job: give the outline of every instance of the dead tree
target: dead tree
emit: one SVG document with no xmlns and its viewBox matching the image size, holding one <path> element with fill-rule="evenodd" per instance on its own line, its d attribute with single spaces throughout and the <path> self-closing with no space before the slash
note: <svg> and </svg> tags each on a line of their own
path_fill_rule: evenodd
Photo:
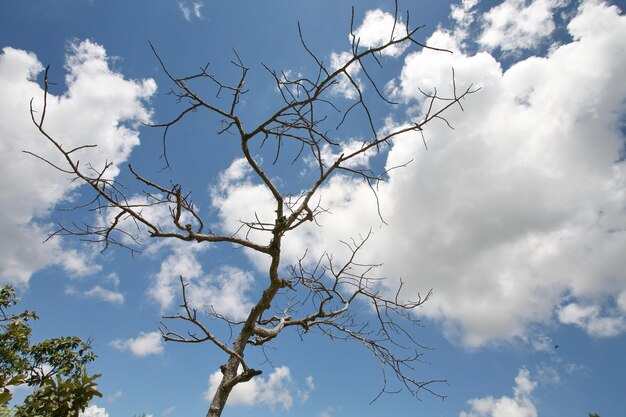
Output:
<svg viewBox="0 0 626 417">
<path fill-rule="evenodd" d="M 61 226 L 57 235 L 74 235 L 103 244 L 103 250 L 113 244 L 135 251 L 141 231 L 156 239 L 173 239 L 193 243 L 230 244 L 263 254 L 270 259 L 262 294 L 243 321 L 237 322 L 213 309 L 202 315 L 189 304 L 186 281 L 181 277 L 181 310 L 165 317 L 160 330 L 165 341 L 187 343 L 212 343 L 225 354 L 221 380 L 207 413 L 209 417 L 219 417 L 235 385 L 251 380 L 261 373 L 246 362 L 245 349 L 266 345 L 290 327 L 303 334 L 314 330 L 335 339 L 354 340 L 370 350 L 383 368 L 383 385 L 379 394 L 390 392 L 388 376 L 393 376 L 404 389 L 417 396 L 422 390 L 436 394 L 431 387 L 434 381 L 419 380 L 413 366 L 422 356 L 423 348 L 413 337 L 418 320 L 414 310 L 427 300 L 430 294 L 406 302 L 400 295 L 386 296 L 375 273 L 377 264 L 358 261 L 359 252 L 369 238 L 369 234 L 344 242 L 349 254 L 346 260 L 339 262 L 329 252 L 312 261 L 306 254 L 294 265 L 284 265 L 281 258 L 281 246 L 284 236 L 306 223 L 315 222 L 326 209 L 319 204 L 319 191 L 334 174 L 360 178 L 371 187 L 376 198 L 376 186 L 387 174 L 356 166 L 350 162 L 368 153 L 382 154 L 395 137 L 412 131 L 421 135 L 426 125 L 437 119 L 448 124 L 443 114 L 478 89 L 471 87 L 458 92 L 452 71 L 452 95 L 445 97 L 435 92 L 424 92 L 424 107 L 420 118 L 383 134 L 371 110 L 371 101 L 393 108 L 398 105 L 385 95 L 372 74 L 383 62 L 383 52 L 395 46 L 410 46 L 451 53 L 417 41 L 419 28 L 410 28 L 408 12 L 403 22 L 398 16 L 396 4 L 395 22 L 387 41 L 380 45 L 362 48 L 352 28 L 351 58 L 337 68 L 331 68 L 307 47 L 299 25 L 298 31 L 303 50 L 310 56 L 315 69 L 312 76 L 291 77 L 288 72 L 277 72 L 266 67 L 280 96 L 281 104 L 260 123 L 250 129 L 238 115 L 240 100 L 248 91 L 244 85 L 249 70 L 235 52 L 234 82 L 222 81 L 208 72 L 208 66 L 189 76 L 180 77 L 173 74 L 153 46 L 156 58 L 173 85 L 171 92 L 184 108 L 170 121 L 153 126 L 163 128 L 163 157 L 169 169 L 166 147 L 168 133 L 192 112 L 205 111 L 222 120 L 218 134 L 229 134 L 239 142 L 241 154 L 259 182 L 269 190 L 275 202 L 275 217 L 271 223 L 257 218 L 242 219 L 238 233 L 221 233 L 210 228 L 181 184 L 160 184 L 148 178 L 129 165 L 129 171 L 144 190 L 145 200 L 139 203 L 128 195 L 125 187 L 109 177 L 110 162 L 99 168 L 80 162 L 81 151 L 97 146 L 89 143 L 68 150 L 46 127 L 48 84 L 48 69 L 45 76 L 43 104 L 37 108 L 31 99 L 31 117 L 39 131 L 61 156 L 64 166 L 40 157 L 57 169 L 84 183 L 95 195 L 86 208 L 113 213 L 105 224 Z M 275 160 L 281 158 L 280 150 L 287 145 L 298 145 L 297 157 L 315 165 L 315 172 L 308 185 L 297 195 L 288 195 L 268 174 L 254 151 L 264 144 L 276 146 Z M 356 150 L 344 150 L 343 124 L 350 118 L 358 118 L 370 129 L 369 138 Z M 234 340 L 221 340 L 206 320 L 207 315 L 223 321 L 233 329 Z M 340 101 L 332 91 L 339 82 L 349 83 L 355 94 L 344 110 L 340 108 Z M 168 224 L 158 223 L 146 208 L 166 205 L 171 215 Z M 351 309 L 358 300 L 371 306 L 371 317 L 358 317 Z M 175 331 L 167 322 L 190 324 L 195 331 Z M 339 114 L 337 128 L 327 129 L 329 113 Z M 350 70 L 358 67 L 364 76 L 368 92 Z M 328 161 L 322 152 L 328 147 L 336 150 L 334 160 Z M 260 231 L 268 237 L 264 240 L 251 239 L 250 231 Z M 137 226 L 136 233 L 122 225 L 130 220 Z M 207 98 L 201 93 L 211 89 L 216 93 Z M 198 83 L 207 83 L 212 88 L 197 88 Z"/>
</svg>

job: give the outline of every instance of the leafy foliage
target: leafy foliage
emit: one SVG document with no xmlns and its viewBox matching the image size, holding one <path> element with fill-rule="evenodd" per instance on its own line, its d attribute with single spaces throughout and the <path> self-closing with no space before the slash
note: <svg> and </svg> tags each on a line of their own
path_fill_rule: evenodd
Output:
<svg viewBox="0 0 626 417">
<path fill-rule="evenodd" d="M 102 396 L 97 390 L 95 381 L 100 375 L 88 375 L 86 366 L 96 358 L 89 344 L 77 337 L 64 337 L 48 339 L 34 344 L 30 343 L 31 329 L 29 321 L 38 319 L 37 313 L 27 310 L 18 314 L 8 313 L 7 310 L 16 305 L 20 299 L 16 297 L 14 289 L 10 286 L 1 286 L 0 291 L 0 415 L 7 412 L 6 406 L 13 397 L 8 387 L 24 384 L 35 389 L 26 398 L 23 405 L 15 407 L 15 417 L 49 417 L 58 416 L 77 417 L 95 396 Z"/>
</svg>

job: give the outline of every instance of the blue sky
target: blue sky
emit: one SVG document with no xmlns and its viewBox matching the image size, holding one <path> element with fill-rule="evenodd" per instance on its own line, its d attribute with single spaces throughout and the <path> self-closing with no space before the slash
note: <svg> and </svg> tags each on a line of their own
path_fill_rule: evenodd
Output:
<svg viewBox="0 0 626 417">
<path fill-rule="evenodd" d="M 437 389 L 446 400 L 423 393 L 419 401 L 405 393 L 385 395 L 370 405 L 382 384 L 378 363 L 357 343 L 332 342 L 317 334 L 282 333 L 265 353 L 249 352 L 249 361 L 265 373 L 233 394 L 224 416 L 285 415 L 307 417 L 339 417 L 407 414 L 430 417 L 559 417 L 598 412 L 604 417 L 623 416 L 626 337 L 626 165 L 624 158 L 626 107 L 626 20 L 623 1 L 576 0 L 434 1 L 400 2 L 400 10 L 409 9 L 412 24 L 425 25 L 418 38 L 454 54 L 408 49 L 381 58 L 385 66 L 375 74 L 386 92 L 401 104 L 394 109 L 373 105 L 378 129 L 402 125 L 421 112 L 419 89 L 450 92 L 451 67 L 461 88 L 472 83 L 482 88 L 446 117 L 455 129 L 434 121 L 425 132 L 428 151 L 418 136 L 401 137 L 370 163 L 379 168 L 413 162 L 391 173 L 379 190 L 383 225 L 369 187 L 339 176 L 320 190 L 320 198 L 333 214 L 320 217 L 321 226 L 288 236 L 284 247 L 285 266 L 304 253 L 341 252 L 340 242 L 373 229 L 374 235 L 364 250 L 363 258 L 377 263 L 389 289 L 402 279 L 408 296 L 434 292 L 418 313 L 424 327 L 415 330 L 418 341 L 433 348 L 416 370 L 421 379 L 447 379 Z M 183 183 L 209 221 L 218 229 L 234 234 L 238 220 L 269 212 L 266 190 L 238 164 L 238 147 L 227 135 L 218 136 L 219 120 L 198 112 L 169 132 L 170 170 L 161 170 L 161 131 L 141 126 L 141 122 L 165 122 L 181 109 L 167 93 L 171 87 L 148 46 L 151 41 L 174 74 L 190 74 L 207 64 L 215 76 L 233 80 L 233 47 L 250 70 L 246 83 L 251 92 L 240 105 L 240 116 L 250 126 L 272 113 L 279 101 L 271 78 L 261 64 L 293 74 L 310 74 L 316 67 L 297 40 L 298 20 L 309 47 L 327 62 L 339 61 L 349 48 L 350 2 L 320 1 L 245 2 L 77 0 L 4 1 L 0 5 L 0 209 L 0 282 L 16 285 L 26 307 L 37 311 L 42 319 L 35 324 L 35 339 L 71 334 L 93 339 L 102 394 L 85 413 L 84 417 L 129 417 L 140 412 L 173 417 L 204 415 L 208 407 L 207 392 L 224 357 L 212 346 L 163 343 L 157 333 L 161 315 L 176 312 L 179 274 L 188 278 L 197 301 L 239 318 L 262 289 L 264 260 L 228 246 L 190 246 L 143 240 L 143 252 L 135 257 L 120 248 L 103 249 L 67 236 L 42 243 L 57 223 L 94 222 L 94 213 L 58 211 L 89 198 L 85 190 L 22 150 L 56 158 L 29 121 L 28 102 L 41 97 L 42 68 L 50 64 L 52 104 L 47 128 L 69 144 L 99 143 L 99 152 L 88 155 L 92 164 L 113 161 L 120 182 L 132 184 L 126 165 L 130 162 L 152 178 Z M 355 4 L 355 24 L 365 42 L 375 42 L 386 29 L 384 17 L 393 11 L 393 2 L 361 1 Z M 297 192 L 311 176 L 304 161 L 299 165 L 284 163 L 266 167 L 285 189 Z M 346 143 L 361 139 L 368 132 L 354 119 L 343 132 Z M 333 98 L 345 106 L 353 91 L 336 88 Z M 364 83 L 364 73 L 355 70 L 354 76 Z M 272 160 L 263 148 L 257 156 Z"/>
</svg>

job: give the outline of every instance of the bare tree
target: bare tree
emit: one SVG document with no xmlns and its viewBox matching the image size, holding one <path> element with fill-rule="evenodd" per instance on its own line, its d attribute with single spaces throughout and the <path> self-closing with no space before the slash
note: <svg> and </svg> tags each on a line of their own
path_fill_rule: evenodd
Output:
<svg viewBox="0 0 626 417">
<path fill-rule="evenodd" d="M 311 57 L 315 70 L 312 75 L 293 77 L 287 72 L 279 72 L 266 67 L 280 96 L 281 104 L 260 123 L 249 129 L 238 113 L 241 98 L 248 92 L 245 83 L 249 69 L 236 53 L 232 65 L 236 74 L 233 81 L 220 80 L 208 71 L 208 66 L 189 76 L 175 76 L 154 48 L 154 54 L 173 85 L 171 93 L 184 108 L 171 120 L 154 126 L 163 128 L 163 156 L 166 167 L 170 168 L 167 151 L 168 133 L 192 112 L 205 111 L 221 120 L 218 134 L 231 134 L 238 140 L 241 154 L 256 177 L 270 192 L 275 203 L 275 217 L 271 223 L 257 218 L 241 219 L 241 228 L 235 233 L 222 233 L 211 228 L 181 184 L 162 185 L 148 178 L 129 165 L 129 171 L 144 190 L 145 200 L 139 203 L 130 197 L 126 188 L 109 176 L 110 162 L 98 167 L 80 163 L 80 152 L 97 145 L 87 144 L 68 150 L 46 127 L 48 84 L 48 69 L 45 76 L 43 104 L 37 110 L 31 99 L 31 119 L 44 137 L 62 156 L 64 166 L 37 156 L 90 188 L 94 198 L 83 207 L 112 214 L 108 222 L 84 225 L 61 226 L 55 234 L 80 236 L 84 239 L 101 243 L 104 251 L 112 243 L 136 252 L 141 230 L 156 239 L 173 239 L 193 243 L 225 243 L 263 254 L 270 259 L 262 294 L 243 321 L 236 321 L 213 308 L 201 315 L 188 301 L 188 283 L 180 276 L 182 301 L 178 312 L 164 317 L 160 332 L 166 341 L 186 343 L 211 343 L 225 354 L 226 362 L 220 367 L 222 376 L 207 413 L 211 417 L 219 417 L 235 385 L 251 380 L 263 371 L 251 368 L 245 357 L 246 348 L 262 347 L 288 328 L 294 328 L 303 335 L 311 331 L 321 332 L 333 339 L 355 340 L 367 348 L 383 366 L 383 385 L 379 394 L 391 392 L 389 376 L 395 377 L 400 386 L 416 396 L 423 390 L 438 395 L 430 386 L 435 382 L 418 379 L 413 365 L 420 360 L 424 348 L 413 337 L 419 323 L 414 310 L 427 300 L 430 293 L 409 302 L 400 296 L 401 284 L 395 296 L 386 296 L 375 273 L 378 264 L 359 261 L 359 253 L 370 237 L 369 233 L 344 242 L 349 255 L 345 260 L 337 261 L 331 252 L 313 260 L 305 253 L 295 265 L 284 265 L 280 255 L 284 236 L 308 222 L 314 222 L 326 211 L 319 201 L 319 190 L 335 174 L 361 179 L 370 186 L 377 200 L 376 186 L 387 177 L 387 172 L 376 172 L 351 163 L 366 154 L 381 154 L 397 136 L 411 132 L 422 133 L 425 126 L 436 118 L 447 124 L 444 113 L 453 106 L 460 106 L 463 99 L 478 89 L 471 87 L 458 92 L 452 70 L 452 96 L 446 97 L 434 92 L 424 92 L 424 109 L 419 119 L 389 131 L 377 127 L 371 105 L 372 100 L 393 109 L 397 104 L 386 96 L 375 80 L 376 67 L 383 64 L 383 53 L 393 47 L 410 46 L 451 53 L 417 41 L 416 35 L 420 27 L 410 28 L 408 12 L 403 22 L 398 16 L 396 3 L 395 21 L 387 42 L 363 49 L 353 27 L 354 9 L 351 27 L 351 57 L 341 66 L 332 69 L 307 46 L 299 24 L 298 31 L 303 50 Z M 316 167 L 309 183 L 298 195 L 290 195 L 270 176 L 256 152 L 264 143 L 275 146 L 274 163 L 281 158 L 281 148 L 296 145 L 298 150 L 295 160 L 305 160 Z M 344 125 L 348 119 L 359 120 L 368 127 L 369 136 L 357 150 L 345 148 Z M 353 98 L 343 110 L 333 90 L 340 82 L 353 88 Z M 149 207 L 166 206 L 170 212 L 169 224 L 164 224 L 151 217 Z M 232 340 L 221 339 L 212 327 L 216 319 L 227 324 L 235 334 Z M 371 317 L 360 318 L 352 310 L 358 300 L 371 307 Z M 365 85 L 353 75 L 355 67 L 364 74 Z M 175 330 L 171 323 L 184 323 L 189 331 Z M 129 219 L 137 226 L 134 231 L 121 225 Z M 206 98 L 202 92 L 212 90 L 216 94 Z M 325 149 L 332 149 L 333 160 L 328 159 Z M 252 239 L 262 233 L 267 239 Z"/>
</svg>

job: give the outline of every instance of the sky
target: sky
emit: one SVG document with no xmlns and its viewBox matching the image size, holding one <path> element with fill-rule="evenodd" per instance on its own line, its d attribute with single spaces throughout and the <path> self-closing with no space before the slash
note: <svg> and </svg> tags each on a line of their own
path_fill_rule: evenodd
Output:
<svg viewBox="0 0 626 417">
<path fill-rule="evenodd" d="M 373 231 L 360 257 L 378 266 L 382 291 L 393 291 L 401 281 L 408 299 L 432 290 L 432 297 L 416 312 L 422 326 L 413 330 L 418 341 L 429 348 L 415 371 L 421 379 L 447 379 L 435 388 L 445 399 L 422 392 L 418 400 L 404 392 L 376 397 L 383 383 L 378 364 L 361 345 L 328 340 L 319 334 L 284 332 L 263 352 L 251 352 L 248 360 L 264 374 L 234 390 L 223 416 L 351 417 L 407 414 L 428 417 L 499 417 L 622 416 L 626 407 L 626 144 L 626 5 L 625 1 L 575 0 L 419 0 L 399 2 L 400 11 L 408 9 L 419 40 L 452 53 L 410 47 L 389 50 L 372 69 L 382 91 L 398 105 L 383 107 L 361 69 L 351 72 L 371 102 L 376 129 L 382 132 L 418 119 L 424 110 L 422 91 L 452 92 L 452 70 L 459 91 L 472 85 L 481 89 L 445 114 L 448 123 L 435 119 L 420 135 L 402 135 L 379 154 L 359 160 L 360 166 L 391 170 L 377 191 L 379 207 L 367 183 L 337 174 L 318 191 L 319 200 L 329 213 L 284 239 L 283 269 L 307 252 L 312 256 L 343 251 L 342 242 Z M 231 63 L 236 53 L 249 68 L 246 94 L 238 110 L 248 127 L 273 114 L 280 101 L 272 79 L 263 65 L 293 75 L 315 77 L 316 66 L 298 39 L 298 21 L 309 48 L 331 66 L 340 65 L 350 48 L 350 1 L 209 1 L 33 0 L 0 2 L 0 227 L 0 283 L 16 286 L 24 308 L 36 310 L 42 318 L 34 324 L 34 340 L 71 334 L 90 340 L 99 358 L 93 365 L 102 395 L 83 413 L 83 417 L 129 417 L 144 412 L 152 416 L 186 417 L 205 414 L 224 358 L 213 346 L 164 343 L 158 332 L 161 315 L 176 313 L 180 295 L 178 277 L 185 276 L 193 304 L 212 307 L 234 318 L 243 318 L 263 287 L 266 259 L 227 245 L 198 245 L 152 240 L 143 233 L 141 253 L 90 243 L 69 235 L 46 239 L 61 224 L 106 221 L 106 213 L 64 210 L 88 201 L 88 191 L 25 150 L 62 163 L 30 121 L 29 102 L 41 104 L 44 68 L 49 65 L 50 99 L 47 128 L 69 148 L 96 142 L 98 151 L 86 150 L 82 159 L 96 166 L 112 161 L 111 173 L 138 200 L 141 192 L 126 169 L 129 162 L 152 178 L 184 184 L 212 228 L 236 234 L 239 219 L 272 215 L 271 197 L 241 161 L 239 146 L 227 135 L 218 135 L 220 120 L 203 112 L 193 113 L 168 133 L 169 169 L 163 169 L 161 130 L 144 126 L 170 120 L 182 108 L 168 92 L 172 87 L 149 46 L 150 41 L 173 73 L 188 76 L 206 65 L 216 77 L 234 82 L 239 75 Z M 393 1 L 355 1 L 354 24 L 362 46 L 375 45 L 389 35 Z M 256 155 L 283 189 L 296 194 L 314 175 L 305 158 L 292 165 L 293 149 L 287 148 L 281 162 L 272 166 L 272 152 L 263 147 Z M 348 149 L 368 137 L 361 117 L 348 120 L 339 137 Z M 356 93 L 342 82 L 329 94 L 344 109 Z M 169 213 L 155 209 L 151 215 L 166 222 Z M 204 85 L 209 98 L 218 92 Z"/>
</svg>

